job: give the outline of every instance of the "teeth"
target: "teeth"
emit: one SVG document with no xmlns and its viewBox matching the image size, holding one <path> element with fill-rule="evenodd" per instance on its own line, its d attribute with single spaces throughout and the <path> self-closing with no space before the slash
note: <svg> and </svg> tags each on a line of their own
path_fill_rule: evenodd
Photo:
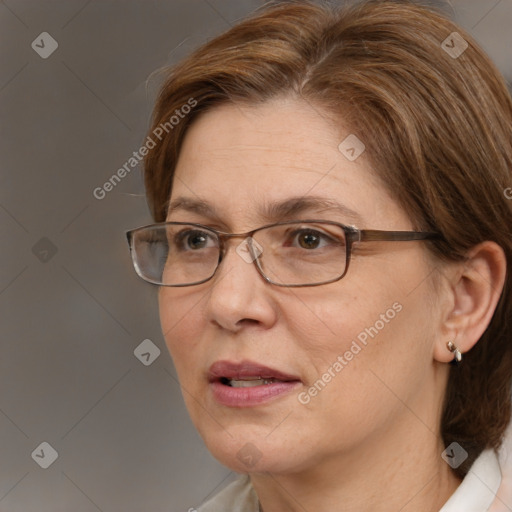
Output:
<svg viewBox="0 0 512 512">
<path fill-rule="evenodd" d="M 231 387 L 239 387 L 237 388 L 246 387 L 253 387 L 257 386 L 270 384 L 278 380 L 272 378 L 268 379 L 264 379 L 260 378 L 261 379 L 243 380 L 229 380 L 228 383 Z"/>
</svg>

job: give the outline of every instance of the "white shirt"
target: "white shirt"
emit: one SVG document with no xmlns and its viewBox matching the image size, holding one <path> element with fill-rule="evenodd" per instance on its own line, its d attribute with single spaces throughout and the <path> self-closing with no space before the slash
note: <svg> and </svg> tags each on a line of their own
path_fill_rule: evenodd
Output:
<svg viewBox="0 0 512 512">
<path fill-rule="evenodd" d="M 502 480 L 502 476 L 499 461 L 496 453 L 492 450 L 485 450 L 475 461 L 462 482 L 453 494 L 441 509 L 440 512 L 487 512 L 494 501 Z"/>
<path fill-rule="evenodd" d="M 505 441 L 498 454 L 492 450 L 485 450 L 476 460 L 460 485 L 439 512 L 512 512 L 512 425 L 511 423 Z M 243 475 L 199 508 L 196 512 L 258 512 L 258 498 L 247 475 Z"/>
</svg>

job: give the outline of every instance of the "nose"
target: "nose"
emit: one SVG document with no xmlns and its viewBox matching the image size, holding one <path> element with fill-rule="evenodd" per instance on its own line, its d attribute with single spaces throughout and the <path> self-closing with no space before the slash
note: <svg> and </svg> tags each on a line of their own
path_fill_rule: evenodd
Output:
<svg viewBox="0 0 512 512">
<path fill-rule="evenodd" d="M 276 304 L 272 297 L 273 293 L 272 285 L 265 281 L 258 271 L 254 262 L 254 258 L 259 252 L 258 246 L 247 238 L 242 241 L 235 239 L 227 240 L 224 256 L 210 284 L 211 288 L 208 298 L 207 313 L 210 321 L 229 331 L 237 332 L 247 325 L 256 325 L 266 328 L 271 327 L 277 319 Z"/>
</svg>

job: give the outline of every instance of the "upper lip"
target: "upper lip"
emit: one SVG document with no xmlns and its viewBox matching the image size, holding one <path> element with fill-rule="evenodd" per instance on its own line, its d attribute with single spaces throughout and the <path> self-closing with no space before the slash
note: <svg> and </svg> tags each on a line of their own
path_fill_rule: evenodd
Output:
<svg viewBox="0 0 512 512">
<path fill-rule="evenodd" d="M 235 362 L 222 360 L 216 362 L 209 367 L 208 377 L 210 382 L 218 381 L 223 378 L 233 380 L 255 379 L 259 378 L 264 379 L 274 379 L 282 381 L 300 381 L 299 377 L 285 373 L 280 371 L 252 361 L 247 361 Z"/>
</svg>

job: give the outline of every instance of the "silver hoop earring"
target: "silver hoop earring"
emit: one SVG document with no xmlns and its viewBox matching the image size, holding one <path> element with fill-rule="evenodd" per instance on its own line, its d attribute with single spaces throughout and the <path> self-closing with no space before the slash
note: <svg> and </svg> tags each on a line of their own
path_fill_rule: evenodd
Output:
<svg viewBox="0 0 512 512">
<path fill-rule="evenodd" d="M 454 357 L 453 363 L 454 361 L 456 364 L 460 364 L 462 360 L 462 354 L 459 349 L 455 346 L 453 342 L 449 341 L 448 343 L 447 341 L 447 347 L 450 352 L 453 353 Z"/>
</svg>

